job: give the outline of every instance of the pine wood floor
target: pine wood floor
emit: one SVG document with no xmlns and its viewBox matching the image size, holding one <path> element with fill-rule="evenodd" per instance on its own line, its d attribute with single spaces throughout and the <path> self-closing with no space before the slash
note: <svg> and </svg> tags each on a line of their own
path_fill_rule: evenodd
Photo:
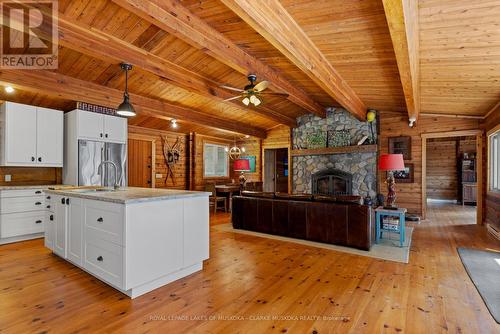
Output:
<svg viewBox="0 0 500 334">
<path fill-rule="evenodd" d="M 211 256 L 203 271 L 132 300 L 47 251 L 40 240 L 0 246 L 0 333 L 104 333 L 108 332 L 133 333 L 344 333 L 499 333 L 500 327 L 493 320 L 465 271 L 456 252 L 458 246 L 500 250 L 500 243 L 488 235 L 484 228 L 474 225 L 474 209 L 455 205 L 433 206 L 429 210 L 430 220 L 417 225 L 414 232 L 409 264 L 396 263 L 246 235 L 211 231 Z M 228 214 L 218 214 L 211 219 L 212 224 L 229 222 Z"/>
</svg>

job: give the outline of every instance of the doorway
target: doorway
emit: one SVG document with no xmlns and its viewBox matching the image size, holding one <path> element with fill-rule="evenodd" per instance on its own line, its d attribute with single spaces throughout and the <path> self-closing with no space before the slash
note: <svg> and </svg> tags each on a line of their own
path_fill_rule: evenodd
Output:
<svg viewBox="0 0 500 334">
<path fill-rule="evenodd" d="M 289 175 L 288 148 L 279 148 L 277 149 L 264 149 L 264 177 L 263 190 L 267 192 L 283 192 L 288 193 Z"/>
<path fill-rule="evenodd" d="M 482 224 L 482 168 L 483 164 L 482 139 L 482 130 L 468 130 L 466 131 L 455 131 L 439 133 L 432 133 L 422 134 L 422 206 L 423 218 L 426 218 L 427 207 L 454 206 L 460 205 L 462 210 L 469 211 L 473 221 L 478 224 Z"/>
<path fill-rule="evenodd" d="M 148 140 L 129 138 L 128 141 L 128 185 L 132 187 L 140 187 L 149 188 L 154 187 L 153 181 L 154 169 L 154 141 Z"/>
</svg>

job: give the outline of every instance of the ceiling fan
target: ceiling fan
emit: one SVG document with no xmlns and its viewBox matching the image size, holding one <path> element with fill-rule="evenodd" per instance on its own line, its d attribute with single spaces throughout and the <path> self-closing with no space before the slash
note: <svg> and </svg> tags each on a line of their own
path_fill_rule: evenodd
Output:
<svg viewBox="0 0 500 334">
<path fill-rule="evenodd" d="M 257 106 L 262 103 L 262 96 L 283 96 L 288 97 L 288 93 L 281 93 L 263 92 L 269 85 L 269 81 L 262 81 L 256 84 L 257 77 L 253 74 L 249 74 L 248 77 L 250 84 L 247 85 L 242 89 L 237 88 L 225 85 L 219 86 L 222 88 L 233 91 L 241 93 L 237 96 L 225 99 L 224 101 L 229 101 L 242 98 L 242 103 L 247 106 L 250 104 Z"/>
</svg>

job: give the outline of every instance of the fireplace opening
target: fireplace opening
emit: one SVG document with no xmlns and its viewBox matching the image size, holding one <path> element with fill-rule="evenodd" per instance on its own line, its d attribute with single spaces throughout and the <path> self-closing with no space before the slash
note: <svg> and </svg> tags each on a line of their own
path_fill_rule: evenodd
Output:
<svg viewBox="0 0 500 334">
<path fill-rule="evenodd" d="M 312 175 L 312 193 L 319 195 L 352 195 L 352 174 L 340 170 L 334 169 L 328 169 L 316 173 Z"/>
</svg>

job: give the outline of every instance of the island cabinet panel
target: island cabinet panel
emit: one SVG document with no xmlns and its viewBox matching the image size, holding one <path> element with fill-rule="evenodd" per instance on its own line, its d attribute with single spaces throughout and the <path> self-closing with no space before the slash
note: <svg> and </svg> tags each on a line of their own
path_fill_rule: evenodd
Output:
<svg viewBox="0 0 500 334">
<path fill-rule="evenodd" d="M 181 269 L 183 265 L 183 228 L 184 212 L 182 199 L 174 199 L 166 201 L 157 201 L 134 203 L 126 206 L 126 253 L 125 257 L 126 269 L 126 279 L 125 286 L 126 290 L 136 287 Z"/>
<path fill-rule="evenodd" d="M 198 197 L 184 202 L 183 208 L 184 210 L 183 251 L 184 255 L 183 262 L 183 267 L 188 267 L 200 262 L 200 258 L 205 259 L 209 259 L 209 225 L 201 223 L 209 220 L 209 210 L 208 203 L 204 197 Z"/>
<path fill-rule="evenodd" d="M 67 255 L 69 260 L 78 265 L 82 265 L 83 261 L 83 229 L 84 213 L 83 200 L 76 198 L 72 198 L 69 200 L 68 215 L 68 250 Z"/>
<path fill-rule="evenodd" d="M 54 217 L 55 221 L 54 246 L 53 252 L 63 258 L 67 259 L 67 208 L 66 201 L 67 197 L 59 196 L 54 196 Z"/>
<path fill-rule="evenodd" d="M 88 272 L 93 274 L 97 277 L 111 284 L 120 289 L 123 289 L 123 248 L 120 246 L 97 237 L 93 235 L 93 236 L 85 236 L 84 267 Z"/>
</svg>

